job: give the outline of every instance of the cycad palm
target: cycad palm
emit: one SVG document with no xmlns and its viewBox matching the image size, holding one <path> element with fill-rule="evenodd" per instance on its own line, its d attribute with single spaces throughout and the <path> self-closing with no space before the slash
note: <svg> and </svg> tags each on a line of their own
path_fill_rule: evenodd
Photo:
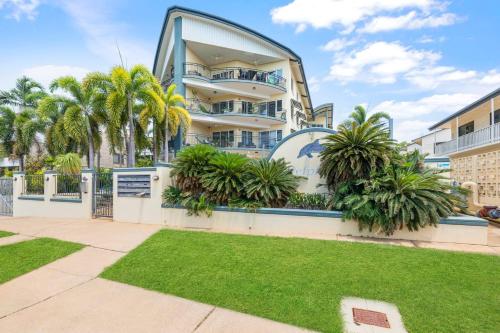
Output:
<svg viewBox="0 0 500 333">
<path fill-rule="evenodd" d="M 28 108 L 36 108 L 39 100 L 45 96 L 46 94 L 42 85 L 39 83 L 25 76 L 24 76 L 16 80 L 16 87 L 8 91 L 0 91 L 0 105 L 8 105 L 18 107 L 22 111 Z"/>
<path fill-rule="evenodd" d="M 161 117 L 160 115 L 164 107 L 164 102 L 161 97 L 162 93 L 162 88 L 158 81 L 146 67 L 141 65 L 137 65 L 128 70 L 122 66 L 117 66 L 112 69 L 109 75 L 105 75 L 101 73 L 93 73 L 89 75 L 88 85 L 93 86 L 99 86 L 106 91 L 107 95 L 106 105 L 109 120 L 108 129 L 110 137 L 120 137 L 122 131 L 127 144 L 127 165 L 131 167 L 135 166 L 136 141 L 136 127 L 139 122 L 137 118 L 138 113 L 134 111 L 138 105 L 143 105 L 148 108 L 150 113 L 156 117 Z M 128 124 L 128 134 L 125 128 L 125 124 Z"/>
<path fill-rule="evenodd" d="M 357 125 L 361 125 L 365 123 L 370 123 L 374 125 L 378 125 L 382 119 L 390 120 L 389 114 L 382 112 L 378 112 L 373 114 L 369 116 L 366 110 L 363 106 L 359 105 L 354 108 L 354 111 L 350 114 L 349 119 L 342 123 L 345 127 L 349 127 L 352 123 L 356 123 Z"/>
<path fill-rule="evenodd" d="M 335 190 L 340 183 L 360 179 L 364 179 L 368 178 L 371 172 L 375 172 L 381 169 L 388 163 L 390 158 L 393 153 L 393 141 L 388 137 L 387 130 L 378 125 L 374 125 L 370 122 L 365 122 L 360 125 L 353 121 L 348 127 L 343 124 L 338 127 L 338 132 L 327 137 L 324 144 L 325 149 L 320 153 L 321 161 L 319 172 L 320 176 L 325 179 L 329 189 Z"/>
<path fill-rule="evenodd" d="M 70 137 L 80 143 L 84 144 L 88 150 L 88 160 L 89 168 L 94 168 L 94 161 L 96 149 L 100 147 L 101 137 L 99 129 L 99 125 L 105 118 L 105 95 L 94 86 L 81 84 L 75 77 L 67 76 L 54 80 L 50 87 L 51 91 L 59 89 L 67 93 L 71 97 L 53 96 L 48 96 L 40 103 L 39 112 L 46 115 L 60 104 L 65 109 L 64 118 L 64 129 Z"/>
</svg>

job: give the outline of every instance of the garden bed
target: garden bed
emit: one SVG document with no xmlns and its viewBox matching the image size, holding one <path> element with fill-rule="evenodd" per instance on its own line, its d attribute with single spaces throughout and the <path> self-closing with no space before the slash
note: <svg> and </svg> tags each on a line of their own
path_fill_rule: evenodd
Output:
<svg viewBox="0 0 500 333">
<path fill-rule="evenodd" d="M 184 231 L 162 230 L 101 274 L 105 278 L 191 299 L 323 332 L 342 332 L 342 324 L 339 309 L 341 299 L 346 296 L 360 297 L 394 303 L 400 310 L 405 325 L 410 333 L 447 332 L 500 332 L 500 317 L 494 315 L 494 309 L 500 309 L 500 288 L 497 282 L 500 271 L 500 257 L 372 244 L 285 238 L 260 237 Z"/>
<path fill-rule="evenodd" d="M 0 230 L 0 238 L 2 237 L 6 237 L 14 235 L 14 233 L 3 231 Z"/>
</svg>

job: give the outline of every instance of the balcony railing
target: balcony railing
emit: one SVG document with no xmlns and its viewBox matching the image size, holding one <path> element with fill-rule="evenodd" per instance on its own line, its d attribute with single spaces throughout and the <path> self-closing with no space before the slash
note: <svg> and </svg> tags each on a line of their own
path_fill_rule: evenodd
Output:
<svg viewBox="0 0 500 333">
<path fill-rule="evenodd" d="M 253 133 L 252 137 L 243 135 L 232 135 L 228 137 L 214 138 L 210 136 L 199 134 L 187 134 L 185 145 L 208 144 L 220 149 L 240 149 L 244 150 L 253 149 L 262 149 L 269 150 L 273 148 L 281 139 L 269 137 L 263 138 L 258 135 L 258 133 Z"/>
<path fill-rule="evenodd" d="M 275 104 L 272 108 L 268 102 L 253 103 L 242 101 L 228 101 L 221 103 L 210 104 L 208 102 L 197 99 L 186 99 L 186 109 L 191 112 L 199 112 L 213 115 L 228 114 L 254 115 L 274 118 L 282 120 L 286 120 L 286 112 L 282 109 L 278 112 Z"/>
<path fill-rule="evenodd" d="M 458 142 L 456 138 L 450 141 L 442 143 L 437 144 L 435 150 L 435 155 L 444 155 L 465 150 L 484 145 L 494 143 L 500 142 L 500 123 L 498 123 L 493 125 L 458 137 Z"/>
<path fill-rule="evenodd" d="M 238 67 L 216 68 L 210 68 L 204 65 L 195 63 L 184 63 L 184 75 L 203 77 L 212 80 L 231 80 L 252 81 L 264 83 L 284 88 L 286 87 L 286 79 L 272 71 L 265 71 L 254 69 Z"/>
</svg>

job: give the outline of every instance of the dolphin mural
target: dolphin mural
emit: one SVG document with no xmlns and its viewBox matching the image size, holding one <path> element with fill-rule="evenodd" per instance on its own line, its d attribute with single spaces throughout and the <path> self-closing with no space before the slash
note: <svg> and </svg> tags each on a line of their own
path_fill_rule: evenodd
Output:
<svg viewBox="0 0 500 333">
<path fill-rule="evenodd" d="M 315 141 L 306 145 L 300 150 L 298 155 L 297 158 L 302 158 L 300 157 L 306 156 L 309 158 L 313 157 L 312 153 L 318 153 L 322 152 L 325 148 L 322 144 L 319 143 L 319 139 L 316 139 Z"/>
</svg>

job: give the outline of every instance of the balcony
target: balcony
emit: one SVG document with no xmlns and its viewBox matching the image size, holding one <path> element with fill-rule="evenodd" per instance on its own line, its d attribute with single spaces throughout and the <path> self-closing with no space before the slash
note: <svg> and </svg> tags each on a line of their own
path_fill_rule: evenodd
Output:
<svg viewBox="0 0 500 333">
<path fill-rule="evenodd" d="M 195 63 L 184 63 L 184 78 L 193 79 L 200 79 L 208 83 L 214 84 L 218 87 L 225 89 L 229 92 L 245 92 L 249 94 L 269 95 L 286 92 L 286 79 L 274 71 L 266 71 L 255 69 L 237 67 L 215 68 L 210 68 L 204 65 Z M 209 85 L 204 88 L 210 88 Z"/>
<path fill-rule="evenodd" d="M 201 134 L 187 134 L 186 137 L 185 145 L 207 144 L 223 150 L 271 150 L 282 138 L 272 137 L 268 135 L 244 135 L 231 135 L 214 138 L 215 137 Z M 257 134 L 256 132 L 251 134 Z"/>
<path fill-rule="evenodd" d="M 192 113 L 200 113 L 228 121 L 233 121 L 239 124 L 244 124 L 250 121 L 269 126 L 282 124 L 286 122 L 286 111 L 281 108 L 281 101 L 270 101 L 254 103 L 245 101 L 238 101 L 232 100 L 214 103 L 211 104 L 206 101 L 198 99 L 188 99 L 186 101 L 186 109 Z"/>
<path fill-rule="evenodd" d="M 498 123 L 493 125 L 458 137 L 458 142 L 456 138 L 450 141 L 442 143 L 437 144 L 435 148 L 435 155 L 446 155 L 456 153 L 470 149 L 490 144 L 500 143 L 500 123 Z"/>
</svg>

